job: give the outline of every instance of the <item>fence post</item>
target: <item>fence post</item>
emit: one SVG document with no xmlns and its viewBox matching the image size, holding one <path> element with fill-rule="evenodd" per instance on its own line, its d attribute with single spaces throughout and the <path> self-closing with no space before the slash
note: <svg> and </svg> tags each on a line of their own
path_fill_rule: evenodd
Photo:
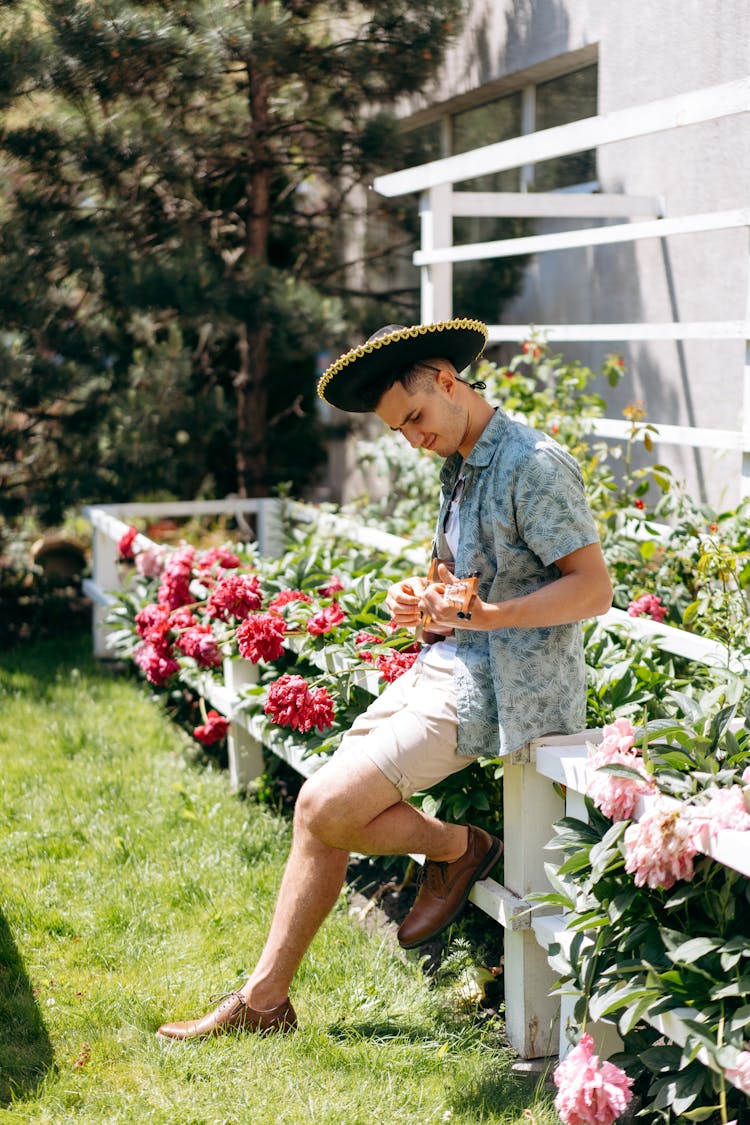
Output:
<svg viewBox="0 0 750 1125">
<path fill-rule="evenodd" d="M 544 870 L 544 849 L 554 835 L 553 823 L 563 815 L 564 805 L 550 781 L 538 774 L 531 760 L 531 748 L 527 747 L 506 759 L 504 767 L 504 882 L 507 889 L 522 898 L 550 889 Z M 547 953 L 538 943 L 533 929 L 516 930 L 505 929 L 505 977 L 506 1031 L 510 1044 L 520 1057 L 529 1059 L 555 1054 L 559 1033 L 559 999 L 549 995 L 557 979 L 547 960 Z"/>
<path fill-rule="evenodd" d="M 228 738 L 228 761 L 231 787 L 235 791 L 243 790 L 263 773 L 264 765 L 262 743 L 252 735 L 240 722 L 231 721 Z M 258 667 L 246 659 L 225 659 L 223 667 L 224 671 L 224 682 L 232 698 L 240 687 L 258 683 Z M 235 704 L 233 699 L 230 714 L 234 713 Z"/>
<path fill-rule="evenodd" d="M 118 559 L 118 550 L 116 541 L 106 531 L 95 523 L 93 529 L 92 558 L 92 576 L 95 587 L 103 593 L 101 599 L 94 599 L 92 618 L 93 650 L 96 658 L 107 658 L 111 656 L 106 643 L 106 636 L 108 629 L 106 622 L 109 606 L 106 601 L 106 595 L 115 593 L 121 588 L 121 578 L 117 563 Z"/>
<path fill-rule="evenodd" d="M 428 251 L 452 245 L 453 218 L 452 213 L 452 184 L 446 183 L 429 188 L 420 198 L 421 250 Z M 451 263 L 429 264 L 420 267 L 421 289 L 421 321 L 425 323 L 450 319 L 452 315 L 452 294 L 453 268 Z"/>
<path fill-rule="evenodd" d="M 278 498 L 263 498 L 258 500 L 257 531 L 258 548 L 262 556 L 270 558 L 278 558 L 283 554 L 284 548 L 282 517 L 282 501 Z"/>
</svg>

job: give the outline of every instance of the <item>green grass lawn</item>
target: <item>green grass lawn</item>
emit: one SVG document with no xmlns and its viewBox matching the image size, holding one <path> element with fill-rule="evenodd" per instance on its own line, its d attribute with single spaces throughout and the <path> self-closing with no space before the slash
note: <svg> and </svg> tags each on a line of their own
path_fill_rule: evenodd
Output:
<svg viewBox="0 0 750 1125">
<path fill-rule="evenodd" d="M 198 1044 L 161 1044 L 153 1034 L 162 1020 L 200 1014 L 216 996 L 242 982 L 262 943 L 289 842 L 289 822 L 267 808 L 231 795 L 226 773 L 197 765 L 190 755 L 186 736 L 168 720 L 143 686 L 92 662 L 87 637 L 25 645 L 0 657 L 0 1086 L 0 1122 L 230 1123 L 351 1125 L 503 1122 L 556 1122 L 550 1096 L 513 1072 L 500 1021 L 483 1022 L 458 1010 L 391 946 L 391 938 L 369 934 L 351 920 L 345 895 L 318 936 L 299 975 L 293 997 L 301 1029 L 287 1037 L 227 1037 Z"/>
</svg>

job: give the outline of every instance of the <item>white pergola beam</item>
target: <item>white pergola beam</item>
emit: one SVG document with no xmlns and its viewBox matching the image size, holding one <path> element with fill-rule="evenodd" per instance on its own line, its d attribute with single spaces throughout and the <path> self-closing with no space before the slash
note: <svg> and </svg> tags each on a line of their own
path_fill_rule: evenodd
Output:
<svg viewBox="0 0 750 1125">
<path fill-rule="evenodd" d="M 599 245 L 637 241 L 642 239 L 737 228 L 750 225 L 750 207 L 733 210 L 603 227 L 469 244 L 415 252 L 413 259 L 415 265 L 422 266 L 450 262 L 483 260 Z"/>
<path fill-rule="evenodd" d="M 393 197 L 424 190 L 442 183 L 457 183 L 483 175 L 499 172 L 616 142 L 674 129 L 750 111 L 750 77 L 585 119 L 500 142 L 472 151 L 378 177 L 374 181 L 374 189 L 384 196 Z"/>
<path fill-rule="evenodd" d="M 566 192 L 535 193 L 531 192 L 460 192 L 453 192 L 451 204 L 453 217 L 516 217 L 539 218 L 572 218 L 661 217 L 664 213 L 664 201 L 662 197 L 636 196 L 607 193 L 590 193 L 582 194 Z"/>
<path fill-rule="evenodd" d="M 564 325 L 556 324 L 497 324 L 488 326 L 488 343 L 526 341 L 533 335 L 543 340 L 556 341 L 583 341 L 588 342 L 666 340 L 696 340 L 727 339 L 750 340 L 750 320 L 726 321 L 643 323 L 608 323 Z"/>
</svg>

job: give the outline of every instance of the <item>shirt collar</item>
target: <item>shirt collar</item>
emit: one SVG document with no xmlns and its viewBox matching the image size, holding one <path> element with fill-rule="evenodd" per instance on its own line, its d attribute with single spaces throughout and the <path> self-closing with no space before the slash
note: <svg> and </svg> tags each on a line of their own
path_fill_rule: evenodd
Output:
<svg viewBox="0 0 750 1125">
<path fill-rule="evenodd" d="M 492 417 L 483 431 L 465 462 L 457 452 L 446 459 L 440 474 L 441 483 L 446 484 L 454 478 L 459 468 L 463 464 L 469 467 L 484 468 L 490 464 L 497 451 L 501 435 L 510 422 L 507 415 L 501 408 L 497 407 Z"/>
</svg>

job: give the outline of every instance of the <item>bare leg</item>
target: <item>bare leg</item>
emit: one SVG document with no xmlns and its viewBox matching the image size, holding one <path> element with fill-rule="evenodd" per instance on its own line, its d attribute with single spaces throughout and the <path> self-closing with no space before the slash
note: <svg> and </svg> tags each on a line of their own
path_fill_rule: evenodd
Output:
<svg viewBox="0 0 750 1125">
<path fill-rule="evenodd" d="M 449 825 L 429 817 L 402 800 L 398 791 L 374 764 L 359 753 L 329 762 L 305 784 L 297 801 L 292 848 L 282 881 L 268 938 L 254 971 L 242 989 L 243 996 L 257 1010 L 268 1010 L 286 999 L 291 981 L 310 943 L 338 898 L 345 876 L 350 850 L 367 854 L 394 854 L 423 853 L 437 860 L 454 860 L 466 850 L 467 829 L 463 826 Z"/>
</svg>

